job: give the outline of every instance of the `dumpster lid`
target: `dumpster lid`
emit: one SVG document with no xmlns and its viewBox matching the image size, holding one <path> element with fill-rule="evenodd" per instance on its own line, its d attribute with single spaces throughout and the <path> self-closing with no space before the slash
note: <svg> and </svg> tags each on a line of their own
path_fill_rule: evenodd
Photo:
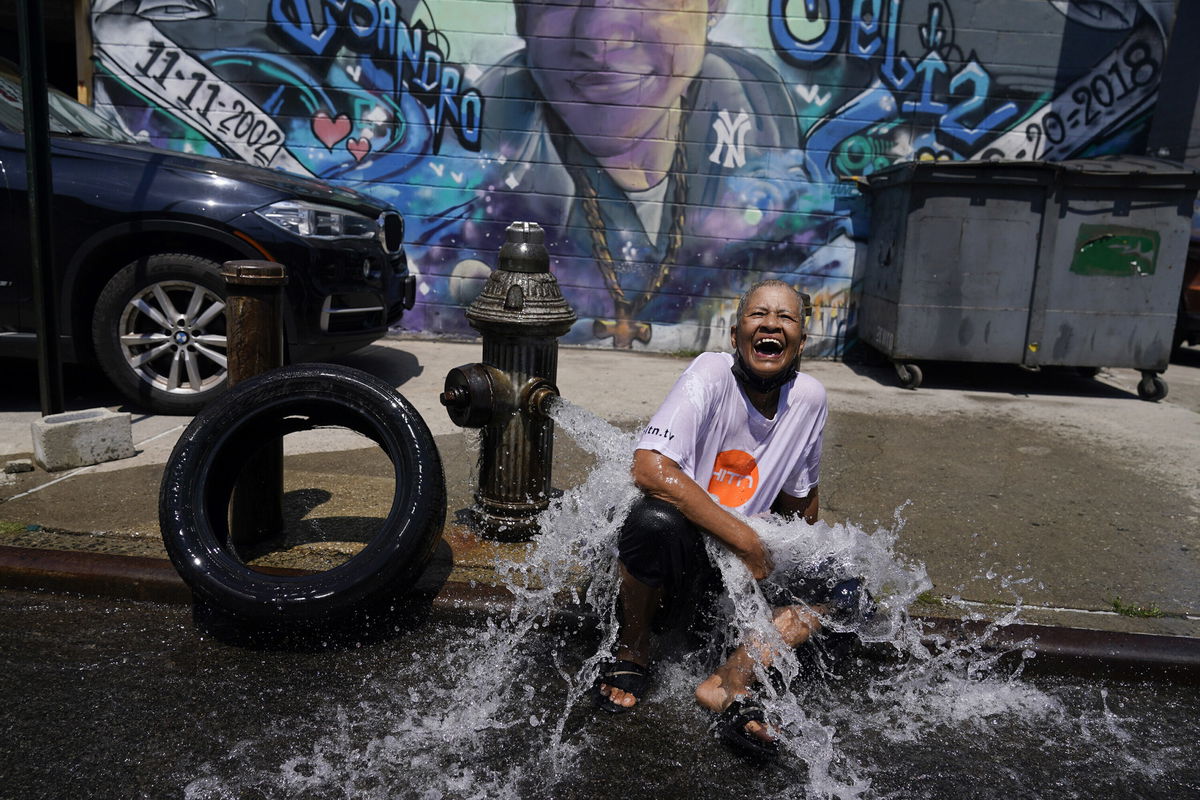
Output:
<svg viewBox="0 0 1200 800">
<path fill-rule="evenodd" d="M 1111 155 L 1091 158 L 1072 159 L 1059 162 L 1064 183 L 1112 186 L 1134 188 L 1149 186 L 1156 187 L 1174 187 L 1193 190 L 1200 189 L 1200 171 L 1185 164 L 1146 156 L 1124 155 Z"/>
<path fill-rule="evenodd" d="M 1101 174 L 1163 174 L 1192 175 L 1199 174 L 1196 169 L 1184 164 L 1146 156 L 1126 155 L 1107 155 L 1095 157 L 1064 160 L 1056 163 L 1068 172 L 1083 172 Z"/>
<path fill-rule="evenodd" d="M 1125 155 L 1109 155 L 1060 161 L 993 160 L 987 161 L 916 161 L 899 163 L 875 172 L 856 181 L 861 189 L 877 189 L 904 183 L 972 183 L 978 185 L 1047 185 L 1057 180 L 1073 185 L 1112 186 L 1133 188 L 1150 187 L 1200 189 L 1200 171 L 1184 164 L 1145 156 Z"/>
<path fill-rule="evenodd" d="M 1051 162 L 1019 160 L 970 160 L 966 161 L 914 161 L 898 163 L 872 173 L 855 181 L 862 189 L 878 189 L 906 183 L 969 183 L 977 185 L 1048 185 L 1053 182 L 1057 172 L 1057 165 Z"/>
</svg>

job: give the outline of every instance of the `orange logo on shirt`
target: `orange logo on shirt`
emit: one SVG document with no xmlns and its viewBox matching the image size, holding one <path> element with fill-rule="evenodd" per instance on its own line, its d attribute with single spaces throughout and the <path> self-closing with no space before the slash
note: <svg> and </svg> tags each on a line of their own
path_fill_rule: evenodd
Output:
<svg viewBox="0 0 1200 800">
<path fill-rule="evenodd" d="M 714 495 L 723 506 L 736 507 L 742 505 L 752 497 L 759 482 L 759 474 L 757 462 L 751 454 L 739 450 L 728 450 L 718 454 L 714 464 L 713 471 L 708 487 L 708 492 Z"/>
</svg>

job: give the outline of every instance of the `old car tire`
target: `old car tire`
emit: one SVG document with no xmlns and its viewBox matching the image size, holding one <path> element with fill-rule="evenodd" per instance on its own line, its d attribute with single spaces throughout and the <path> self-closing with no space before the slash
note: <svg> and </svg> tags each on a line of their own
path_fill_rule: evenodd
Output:
<svg viewBox="0 0 1200 800">
<path fill-rule="evenodd" d="M 136 405 L 158 413 L 188 415 L 195 413 L 226 388 L 225 287 L 216 262 L 188 254 L 161 254 L 140 259 L 122 268 L 108 282 L 95 302 L 92 324 L 93 343 L 100 366 L 112 383 Z"/>
<path fill-rule="evenodd" d="M 432 555 L 444 522 L 446 503 L 442 466 L 431 432 L 414 408 L 388 384 L 367 373 L 347 367 L 325 364 L 307 364 L 280 368 L 241 383 L 217 399 L 192 421 L 178 442 L 165 470 L 159 497 L 160 526 L 168 554 L 199 604 L 251 623 L 283 623 L 335 618 L 401 594 L 414 584 Z M 261 573 L 244 564 L 230 544 L 227 510 L 240 465 L 261 446 L 285 434 L 329 426 L 349 428 L 375 441 L 395 466 L 396 482 L 391 509 L 377 533 L 358 554 L 333 569 L 307 576 L 283 576 Z"/>
</svg>

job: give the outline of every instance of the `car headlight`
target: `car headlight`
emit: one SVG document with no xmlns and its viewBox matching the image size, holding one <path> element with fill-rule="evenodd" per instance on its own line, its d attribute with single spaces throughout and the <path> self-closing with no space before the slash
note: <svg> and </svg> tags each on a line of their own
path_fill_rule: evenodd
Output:
<svg viewBox="0 0 1200 800">
<path fill-rule="evenodd" d="M 289 232 L 302 237 L 323 239 L 374 238 L 377 234 L 378 226 L 375 220 L 360 214 L 339 208 L 308 203 L 303 201 L 288 200 L 277 202 L 257 210 L 256 214 Z"/>
</svg>

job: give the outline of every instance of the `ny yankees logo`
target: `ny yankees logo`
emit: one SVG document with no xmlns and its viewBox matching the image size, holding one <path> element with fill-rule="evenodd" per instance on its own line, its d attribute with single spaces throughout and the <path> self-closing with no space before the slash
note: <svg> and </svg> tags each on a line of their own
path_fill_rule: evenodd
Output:
<svg viewBox="0 0 1200 800">
<path fill-rule="evenodd" d="M 713 124 L 713 129 L 717 136 L 717 143 L 709 158 L 711 162 L 721 164 L 726 168 L 743 166 L 745 162 L 745 136 L 751 125 L 750 116 L 744 111 L 739 111 L 737 117 L 731 120 L 729 110 L 721 110 Z M 725 154 L 722 162 L 722 153 Z"/>
</svg>

